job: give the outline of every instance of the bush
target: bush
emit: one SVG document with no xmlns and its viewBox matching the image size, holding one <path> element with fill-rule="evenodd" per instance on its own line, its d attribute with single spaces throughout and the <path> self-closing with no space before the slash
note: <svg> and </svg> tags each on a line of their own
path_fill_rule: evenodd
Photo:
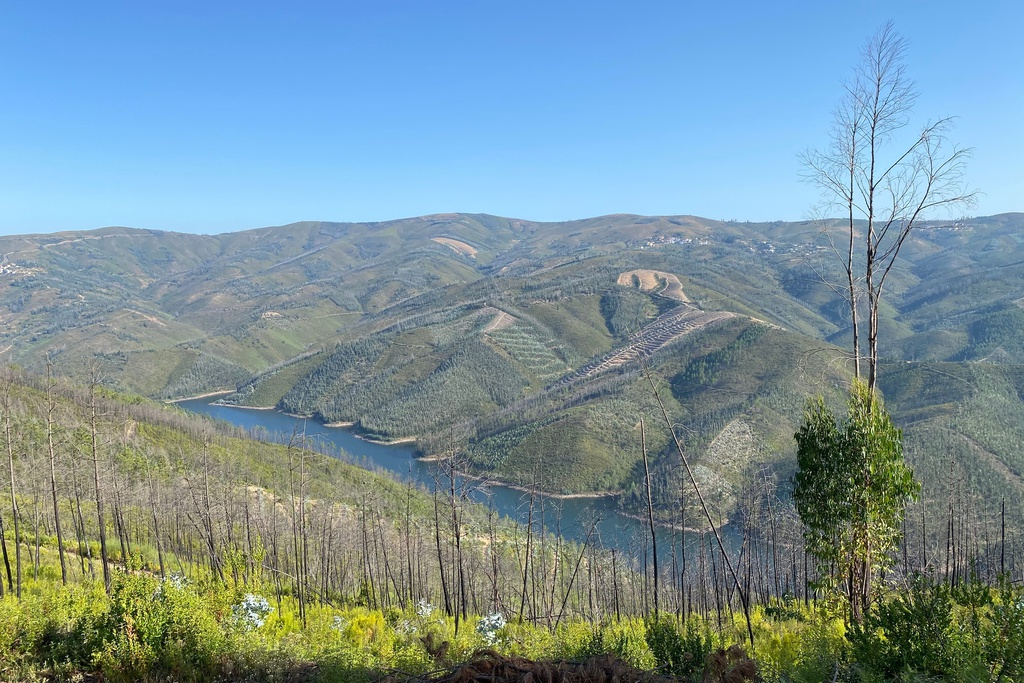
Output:
<svg viewBox="0 0 1024 683">
<path fill-rule="evenodd" d="M 994 597 L 991 620 L 985 636 L 985 656 L 991 667 L 992 678 L 1019 681 L 1024 680 L 1024 588 L 1015 585 L 1005 576 L 1000 579 L 997 593 Z"/>
<path fill-rule="evenodd" d="M 585 622 L 572 622 L 561 624 L 556 631 L 554 637 L 555 643 L 553 653 L 554 658 L 580 661 L 596 654 L 603 654 L 601 634 L 599 626 Z"/>
<path fill-rule="evenodd" d="M 17 680 L 30 677 L 29 671 L 39 667 L 78 668 L 91 666 L 92 652 L 101 644 L 99 623 L 106 609 L 106 596 L 98 586 L 78 584 L 41 592 L 36 587 L 24 590 L 21 603 L 11 594 L 0 600 L 0 677 L 4 680 Z"/>
<path fill-rule="evenodd" d="M 221 655 L 226 649 L 226 637 L 216 615 L 222 608 L 221 603 L 226 596 L 215 591 L 203 594 L 189 584 L 170 579 L 160 582 L 161 593 L 158 600 L 154 601 L 154 608 L 162 612 L 163 630 L 159 655 L 159 665 L 161 669 L 179 679 L 201 679 L 209 672 L 214 670 Z"/>
<path fill-rule="evenodd" d="M 103 632 L 102 628 L 107 609 L 106 596 L 100 584 L 73 584 L 44 595 L 38 608 L 29 603 L 24 606 L 22 618 L 29 622 L 40 617 L 34 613 L 37 608 L 43 614 L 42 627 L 35 648 L 45 663 L 81 668 L 91 664 L 92 655 L 102 644 Z"/>
<path fill-rule="evenodd" d="M 960 586 L 950 587 L 927 576 L 920 575 L 913 578 L 906 589 L 878 602 L 866 616 L 863 625 L 854 625 L 849 635 L 854 663 L 869 679 L 890 680 L 899 676 L 920 675 L 947 680 L 1018 680 L 1024 669 L 1024 593 L 1005 580 L 995 589 L 973 580 Z"/>
<path fill-rule="evenodd" d="M 714 645 L 710 631 L 698 623 L 697 619 L 689 619 L 681 627 L 674 618 L 664 615 L 660 615 L 648 621 L 646 631 L 646 641 L 661 672 L 686 680 L 692 680 L 698 678 L 702 672 L 706 661 L 713 649 Z"/>
<path fill-rule="evenodd" d="M 646 639 L 646 627 L 644 621 L 640 619 L 625 619 L 612 622 L 602 627 L 599 633 L 599 642 L 594 643 L 594 654 L 613 654 L 635 668 L 647 670 L 655 668 L 658 663 Z"/>
<path fill-rule="evenodd" d="M 201 680 L 214 675 L 219 657 L 225 649 L 225 635 L 215 615 L 226 597 L 215 592 L 205 595 L 200 594 L 196 587 L 175 577 L 162 581 L 143 573 L 120 573 L 115 575 L 108 611 L 99 622 L 102 642 L 94 651 L 92 664 L 111 680 L 137 680 L 154 671 L 182 680 Z"/>
<path fill-rule="evenodd" d="M 767 607 L 755 607 L 752 613 L 756 639 L 756 656 L 761 674 L 768 680 L 780 680 L 795 683 L 816 683 L 833 678 L 841 664 L 846 660 L 848 648 L 844 621 L 828 610 L 820 608 L 813 610 L 801 606 L 799 602 L 789 601 Z"/>
<path fill-rule="evenodd" d="M 953 635 L 953 601 L 949 588 L 920 575 L 912 581 L 906 593 L 897 593 L 890 598 L 878 601 L 866 615 L 863 624 L 854 624 L 849 634 L 854 662 L 869 674 L 889 680 L 907 672 L 940 675 L 949 671 L 952 663 L 949 658 L 947 639 Z"/>
</svg>

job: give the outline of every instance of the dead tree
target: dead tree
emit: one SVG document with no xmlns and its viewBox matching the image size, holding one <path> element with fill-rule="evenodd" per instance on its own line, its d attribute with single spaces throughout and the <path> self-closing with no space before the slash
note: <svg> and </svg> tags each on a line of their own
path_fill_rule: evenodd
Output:
<svg viewBox="0 0 1024 683">
<path fill-rule="evenodd" d="M 22 573 L 20 514 L 17 499 L 17 493 L 14 460 L 14 438 L 11 415 L 12 406 L 11 401 L 11 393 L 13 382 L 8 376 L 3 379 L 2 404 L 4 419 L 3 428 L 8 459 L 11 502 L 14 531 L 14 537 L 16 572 L 16 583 L 10 587 L 20 601 L 21 595 Z"/>
<path fill-rule="evenodd" d="M 50 484 L 54 517 L 54 521 L 61 572 L 62 583 L 66 586 L 68 579 L 62 529 L 60 519 L 56 478 L 55 421 L 54 417 L 55 405 L 54 389 L 55 381 L 52 376 L 52 365 L 48 356 L 47 358 L 46 369 L 46 428 L 47 450 L 49 466 Z"/>
<path fill-rule="evenodd" d="M 836 109 L 828 147 L 804 153 L 805 179 L 821 188 L 824 202 L 817 212 L 824 217 L 840 209 L 844 217 L 838 222 L 823 220 L 822 227 L 845 273 L 844 295 L 850 308 L 855 376 L 860 379 L 863 360 L 867 363 L 867 385 L 873 393 L 877 380 L 879 312 L 884 285 L 905 242 L 919 225 L 941 209 L 950 213 L 963 210 L 974 204 L 976 193 L 966 188 L 963 175 L 972 150 L 954 145 L 947 139 L 955 123 L 951 116 L 923 124 L 918 134 L 906 133 L 918 93 L 907 75 L 904 59 L 907 43 L 888 22 L 865 46 L 860 61 Z M 866 296 L 867 352 L 863 352 L 859 302 Z M 863 247 L 859 254 L 856 243 L 859 234 Z"/>
</svg>

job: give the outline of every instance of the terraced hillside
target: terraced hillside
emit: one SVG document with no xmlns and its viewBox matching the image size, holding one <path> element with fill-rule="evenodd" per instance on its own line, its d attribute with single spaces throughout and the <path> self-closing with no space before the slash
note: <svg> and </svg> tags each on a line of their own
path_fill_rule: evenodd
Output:
<svg viewBox="0 0 1024 683">
<path fill-rule="evenodd" d="M 735 317 L 735 314 L 726 311 L 704 312 L 692 306 L 684 305 L 671 310 L 644 327 L 632 337 L 625 346 L 583 367 L 573 375 L 561 381 L 570 382 L 580 378 L 588 378 L 619 367 L 625 364 L 653 354 L 681 337 L 701 329 L 710 324 Z"/>
</svg>

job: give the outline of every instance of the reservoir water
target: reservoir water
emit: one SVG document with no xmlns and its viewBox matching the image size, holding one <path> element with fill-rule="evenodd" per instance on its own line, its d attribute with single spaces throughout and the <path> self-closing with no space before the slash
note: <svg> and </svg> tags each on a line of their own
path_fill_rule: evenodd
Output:
<svg viewBox="0 0 1024 683">
<path fill-rule="evenodd" d="M 305 433 L 306 438 L 322 445 L 325 452 L 344 451 L 342 457 L 362 467 L 385 470 L 401 481 L 413 481 L 430 491 L 438 476 L 438 464 L 415 457 L 416 449 L 410 444 L 388 445 L 370 442 L 355 436 L 348 428 L 328 427 L 316 420 L 293 417 L 275 410 L 256 410 L 215 404 L 217 396 L 179 401 L 177 407 L 224 421 L 247 430 L 266 430 L 268 440 L 285 441 L 294 433 Z M 545 525 L 552 531 L 556 530 L 564 537 L 577 542 L 584 542 L 593 527 L 591 541 L 637 558 L 649 542 L 650 531 L 647 524 L 622 514 L 611 497 L 589 498 L 567 498 L 537 495 L 534 507 L 535 521 L 543 504 Z M 530 494 L 498 484 L 461 480 L 460 484 L 468 484 L 471 498 L 478 502 L 492 505 L 500 515 L 527 523 Z M 658 532 L 659 557 L 668 562 L 671 552 L 672 532 L 662 527 Z"/>
</svg>

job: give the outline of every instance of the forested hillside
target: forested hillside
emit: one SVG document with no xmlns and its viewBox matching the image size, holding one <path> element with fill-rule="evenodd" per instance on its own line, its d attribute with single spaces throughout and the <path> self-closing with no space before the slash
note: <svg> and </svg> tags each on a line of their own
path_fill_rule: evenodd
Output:
<svg viewBox="0 0 1024 683">
<path fill-rule="evenodd" d="M 756 637 L 761 671 L 772 680 L 822 680 L 850 660 L 886 672 L 894 660 L 893 643 L 922 642 L 900 630 L 932 623 L 967 635 L 961 640 L 936 639 L 943 656 L 990 672 L 1018 665 L 1006 643 L 1018 638 L 1017 593 L 995 576 L 1018 577 L 1024 552 L 1019 446 L 1024 415 L 1019 214 L 927 227 L 914 235 L 894 276 L 883 317 L 881 387 L 924 491 L 908 509 L 895 576 L 936 571 L 938 583 L 911 584 L 908 604 L 895 594 L 876 617 L 893 638 L 843 634 L 841 622 L 814 606 L 819 569 L 805 551 L 791 500 L 793 437 L 809 395 L 840 406 L 849 383 L 844 305 L 829 286 L 836 269 L 812 224 L 740 224 L 689 218 L 608 217 L 557 225 L 457 214 L 366 225 L 308 223 L 210 238 L 119 229 L 56 236 L 4 238 L 0 288 L 3 353 L 32 374 L 5 374 L 0 385 L 0 441 L 8 457 L 0 513 L 3 554 L 0 642 L 5 677 L 101 674 L 109 680 L 313 677 L 313 662 L 328 678 L 371 679 L 383 666 L 421 672 L 466 658 L 482 644 L 549 658 L 613 652 L 641 669 L 659 664 L 686 677 L 719 646 Z M 414 438 L 421 453 L 437 460 L 437 487 L 422 491 L 321 455 L 297 433 L 289 446 L 263 443 L 140 398 L 115 396 L 112 387 L 159 399 L 229 389 L 225 402 L 315 416 L 381 440 Z M 614 493 L 622 510 L 661 525 L 660 565 L 647 538 L 637 537 L 634 559 L 603 550 L 593 531 L 581 545 L 560 539 L 558 506 L 539 494 Z M 523 488 L 520 525 L 477 505 L 456 469 Z M 708 509 L 696 501 L 673 437 L 678 438 Z M 709 518 L 728 535 L 724 548 L 705 533 Z M 638 620 L 656 611 L 675 613 L 677 621 Z M 926 620 L 912 616 L 918 604 L 934 605 Z"/>
<path fill-rule="evenodd" d="M 643 417 L 659 514 L 669 517 L 679 489 L 678 468 L 654 388 L 691 451 L 724 519 L 736 518 L 742 488 L 765 476 L 785 491 L 793 467 L 791 438 L 807 395 L 838 396 L 846 380 L 847 310 L 830 284 L 841 278 L 818 224 L 721 222 L 693 217 L 610 216 L 562 223 L 540 223 L 482 215 L 449 214 L 369 224 L 303 223 L 216 236 L 200 236 L 116 228 L 84 233 L 0 238 L 1 357 L 42 373 L 48 359 L 55 373 L 163 399 L 233 389 L 224 401 L 241 406 L 270 406 L 336 423 L 352 423 L 358 432 L 376 439 L 414 439 L 428 457 L 456 450 L 477 474 L 559 493 L 617 492 L 627 509 L 640 509 L 640 422 Z M 1020 471 L 1011 446 L 1021 403 L 1022 325 L 1022 213 L 924 225 L 908 241 L 890 281 L 882 315 L 883 390 L 908 437 L 908 450 L 934 506 L 949 499 L 952 483 L 989 516 L 1002 498 L 1017 500 Z"/>
<path fill-rule="evenodd" d="M 0 376 L 0 440 L 5 474 L 0 493 L 0 676 L 7 680 L 207 681 L 212 680 L 364 681 L 509 670 L 557 671 L 648 680 L 654 668 L 679 680 L 701 680 L 712 665 L 773 681 L 822 680 L 840 670 L 888 675 L 901 667 L 1016 680 L 1024 666 L 1018 645 L 1024 637 L 1024 602 L 1018 585 L 1024 555 L 1019 531 L 993 528 L 959 498 L 950 510 L 946 553 L 913 523 L 893 574 L 910 587 L 884 596 L 866 629 L 848 626 L 814 586 L 823 572 L 802 546 L 797 520 L 770 478 L 736 488 L 712 481 L 749 457 L 754 424 L 730 418 L 741 398 L 720 405 L 725 428 L 706 446 L 702 487 L 719 502 L 734 494 L 742 512 L 727 548 L 681 525 L 662 531 L 657 555 L 648 538 L 637 537 L 633 556 L 604 551 L 592 527 L 583 543 L 569 543 L 554 533 L 561 518 L 553 501 L 524 492 L 521 524 L 499 518 L 492 509 L 468 502 L 472 483 L 453 477 L 457 453 L 438 462 L 437 485 L 429 491 L 407 486 L 318 452 L 297 432 L 286 445 L 254 441 L 236 430 L 146 400 L 5 370 Z M 725 387 L 736 380 L 729 366 L 763 350 L 762 380 L 790 372 L 769 355 L 786 335 L 760 324 L 733 324 L 720 347 L 686 363 L 681 375 Z M 780 397 L 761 406 L 762 417 L 773 420 L 786 401 Z M 920 631 L 959 633 L 959 637 L 915 640 Z M 921 579 L 919 573 L 944 561 L 939 579 Z M 682 515 L 698 515 L 689 503 L 676 507 Z M 639 410 L 650 411 L 650 399 L 638 398 Z M 537 665 L 520 657 L 554 661 Z"/>
</svg>

